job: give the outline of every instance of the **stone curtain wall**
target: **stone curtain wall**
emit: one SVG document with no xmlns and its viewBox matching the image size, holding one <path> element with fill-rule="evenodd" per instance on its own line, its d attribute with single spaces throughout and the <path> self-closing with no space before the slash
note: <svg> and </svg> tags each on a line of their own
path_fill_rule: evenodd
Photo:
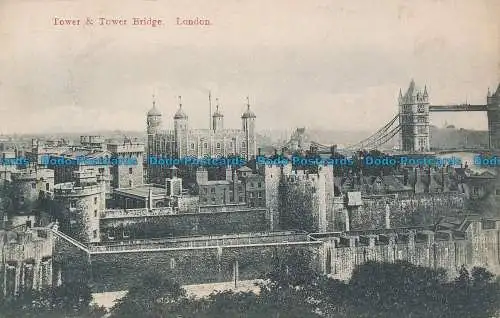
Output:
<svg viewBox="0 0 500 318">
<path fill-rule="evenodd" d="M 376 235 L 371 234 L 343 236 L 325 239 L 325 256 L 327 273 L 338 279 L 349 279 L 355 266 L 371 260 L 382 262 L 393 262 L 397 260 L 404 260 L 417 265 L 438 269 L 442 268 L 446 270 L 449 278 L 456 277 L 461 266 L 464 265 L 470 269 L 475 266 L 484 267 L 496 274 L 500 274 L 500 255 L 499 251 L 500 241 L 500 221 L 490 221 L 486 226 L 484 221 L 474 221 L 466 226 L 466 231 L 453 233 L 448 232 L 416 231 L 406 231 L 398 233 L 391 230 L 378 232 L 388 232 L 384 234 Z"/>
<path fill-rule="evenodd" d="M 60 279 L 60 283 L 68 282 L 88 282 L 89 276 L 89 255 L 84 251 L 58 236 L 54 236 L 55 240 L 53 259 L 53 280 L 56 285 Z"/>
<path fill-rule="evenodd" d="M 433 268 L 444 268 L 450 277 L 455 277 L 462 264 L 468 264 L 467 259 L 467 243 L 464 241 L 438 241 L 434 242 L 423 242 L 399 244 L 376 245 L 370 246 L 355 246 L 331 249 L 331 264 L 327 264 L 327 268 L 330 268 L 330 272 L 334 278 L 346 280 L 350 278 L 352 272 L 355 267 L 368 261 L 390 262 L 391 263 L 400 260 L 405 260 L 417 265 Z"/>
<path fill-rule="evenodd" d="M 114 237 L 114 240 L 126 240 L 156 237 L 200 235 L 212 235 L 233 233 L 256 232 L 262 232 L 270 230 L 269 220 L 267 216 L 267 210 L 263 209 L 250 210 L 233 212 L 184 214 L 157 216 L 144 218 L 101 219 L 101 241 L 110 241 L 109 236 Z M 123 237 L 125 232 L 128 237 Z"/>
<path fill-rule="evenodd" d="M 318 215 L 318 203 L 314 200 L 315 188 L 306 182 L 298 182 L 296 183 L 289 183 L 280 187 L 280 205 L 279 209 L 280 213 L 280 228 L 286 230 L 291 229 L 302 230 L 310 232 L 315 232 L 319 231 L 318 222 L 315 222 L 314 216 Z"/>
<path fill-rule="evenodd" d="M 390 210 L 391 228 L 402 227 L 429 225 L 436 223 L 442 216 L 465 216 L 465 209 L 464 211 L 465 202 L 463 196 L 457 193 L 446 193 L 428 194 L 420 194 L 394 199 L 390 199 L 382 197 L 364 199 L 364 205 L 360 210 L 351 210 L 350 223 L 351 229 L 355 230 L 362 229 L 379 229 L 385 227 L 385 218 L 386 204 L 389 204 Z"/>
<path fill-rule="evenodd" d="M 125 290 L 136 283 L 142 273 L 153 269 L 183 284 L 194 284 L 235 281 L 235 264 L 237 264 L 237 280 L 243 280 L 258 279 L 270 271 L 277 258 L 281 258 L 298 249 L 312 250 L 314 254 L 318 255 L 319 245 L 278 245 L 204 248 L 160 251 L 152 251 L 112 254 L 97 254 L 91 256 L 92 285 L 95 292 L 103 292 Z"/>
<path fill-rule="evenodd" d="M 1 241 L 0 258 L 5 261 L 0 264 L 0 298 L 6 296 L 8 297 L 28 291 L 32 289 L 38 289 L 52 285 L 52 255 L 54 243 L 51 233 L 44 229 L 15 234 L 16 240 L 6 243 Z M 15 232 L 8 232 L 12 235 Z"/>
</svg>

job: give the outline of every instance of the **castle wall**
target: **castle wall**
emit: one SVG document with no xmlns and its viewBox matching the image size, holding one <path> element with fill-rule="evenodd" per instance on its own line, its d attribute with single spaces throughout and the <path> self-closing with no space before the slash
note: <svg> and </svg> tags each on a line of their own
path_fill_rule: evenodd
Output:
<svg viewBox="0 0 500 318">
<path fill-rule="evenodd" d="M 263 166 L 259 168 L 261 169 L 264 176 L 265 196 L 265 205 L 269 211 L 271 223 L 271 229 L 274 230 L 280 229 L 279 222 L 279 191 L 281 176 L 281 172 L 280 167 L 276 166 Z"/>
<path fill-rule="evenodd" d="M 391 262 L 399 260 L 407 261 L 417 265 L 437 269 L 441 268 L 446 270 L 449 278 L 455 277 L 463 264 L 469 269 L 475 266 L 484 267 L 496 274 L 500 274 L 500 221 L 473 221 L 468 223 L 466 233 L 442 230 L 435 232 L 427 230 L 411 230 L 385 231 L 381 230 L 369 232 L 349 232 L 322 239 L 325 243 L 324 260 L 326 270 L 333 278 L 346 280 L 350 278 L 352 271 L 355 267 L 368 261 Z"/>
<path fill-rule="evenodd" d="M 216 247 L 158 251 L 152 251 L 112 254 L 99 254 L 91 256 L 92 280 L 95 292 L 101 292 L 123 290 L 138 282 L 140 275 L 152 268 L 176 280 L 182 284 L 194 284 L 220 282 L 234 281 L 236 275 L 236 280 L 248 280 L 261 278 L 266 273 L 270 272 L 276 259 L 290 254 L 292 250 L 301 249 L 312 250 L 317 256 L 319 248 L 317 244 L 309 244 L 307 242 L 303 245 L 281 245 Z"/>
<path fill-rule="evenodd" d="M 112 237 L 116 240 L 157 237 L 174 236 L 205 235 L 213 235 L 231 233 L 264 232 L 270 230 L 270 221 L 266 209 L 240 209 L 235 211 L 207 213 L 181 214 L 149 216 L 140 217 L 101 219 L 101 238 L 103 241 L 108 240 Z"/>
<path fill-rule="evenodd" d="M 308 250 L 314 253 L 312 266 L 321 273 L 327 274 L 334 278 L 344 280 L 349 279 L 355 267 L 368 261 L 393 262 L 400 260 L 435 269 L 445 269 L 449 279 L 455 278 L 462 264 L 469 269 L 475 266 L 484 267 L 496 274 L 500 274 L 500 221 L 490 220 L 470 220 L 464 222 L 453 230 L 443 230 L 431 231 L 420 228 L 408 229 L 359 231 L 312 234 L 309 238 L 306 234 L 296 233 L 287 233 L 210 236 L 206 237 L 137 241 L 130 243 L 90 247 L 89 255 L 73 247 L 65 241 L 57 242 L 58 252 L 54 256 L 55 272 L 62 263 L 62 281 L 77 277 L 70 271 L 80 271 L 80 277 L 88 277 L 95 291 L 99 292 L 123 290 L 136 283 L 142 273 L 152 268 L 178 280 L 182 284 L 193 284 L 255 279 L 260 278 L 272 269 L 275 259 L 299 250 Z"/>
<path fill-rule="evenodd" d="M 0 259 L 3 261 L 0 264 L 0 297 L 10 297 L 32 289 L 39 289 L 53 284 L 52 277 L 52 260 L 54 244 L 54 239 L 50 230 L 44 229 L 33 229 L 28 231 L 15 233 L 10 231 L 5 237 L 9 240 L 0 242 L 1 247 L 0 252 Z"/>
<path fill-rule="evenodd" d="M 328 229 L 333 229 L 334 215 L 334 188 L 333 171 L 332 167 L 318 167 L 318 173 L 311 173 L 301 170 L 292 171 L 287 174 L 283 173 L 283 177 L 281 183 L 279 197 L 281 201 L 280 212 L 280 220 L 281 226 L 285 229 L 299 229 L 314 232 L 326 231 Z"/>
<path fill-rule="evenodd" d="M 413 194 L 409 196 L 395 198 L 387 197 L 373 197 L 363 198 L 364 205 L 360 208 L 351 211 L 350 220 L 351 229 L 373 229 L 385 227 L 385 213 L 386 205 L 389 204 L 390 214 L 390 223 L 391 227 L 402 227 L 433 224 L 438 221 L 440 217 L 447 216 L 460 215 L 464 213 L 465 200 L 462 194 L 450 192 L 451 193 L 441 193 Z"/>
</svg>

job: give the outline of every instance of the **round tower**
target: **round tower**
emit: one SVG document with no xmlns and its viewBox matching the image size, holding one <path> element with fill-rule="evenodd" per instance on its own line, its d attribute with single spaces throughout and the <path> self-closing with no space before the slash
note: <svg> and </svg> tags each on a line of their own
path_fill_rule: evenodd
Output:
<svg viewBox="0 0 500 318">
<path fill-rule="evenodd" d="M 247 160 L 249 160 L 256 155 L 256 143 L 255 122 L 256 116 L 250 108 L 249 98 L 247 96 L 247 110 L 243 113 L 241 117 L 242 121 L 242 128 L 245 133 L 245 139 L 242 145 L 242 150 L 241 152 Z"/>
<path fill-rule="evenodd" d="M 73 172 L 73 176 L 76 181 L 72 182 L 56 184 L 54 187 L 54 199 L 57 204 L 58 209 L 57 213 L 65 224 L 65 230 L 71 236 L 86 243 L 91 242 L 100 242 L 100 214 L 105 208 L 105 184 L 103 180 L 94 170 L 90 169 L 85 171 L 77 171 Z"/>
<path fill-rule="evenodd" d="M 181 96 L 179 96 L 179 107 L 177 111 L 174 116 L 174 128 L 175 140 L 177 156 L 179 158 L 187 154 L 187 143 L 188 121 L 188 116 L 183 112 L 182 105 Z"/>
<path fill-rule="evenodd" d="M 217 98 L 216 100 L 216 110 L 212 116 L 212 124 L 213 130 L 217 131 L 218 130 L 222 130 L 224 129 L 223 126 L 224 115 L 219 111 L 219 102 Z"/>
<path fill-rule="evenodd" d="M 153 102 L 153 107 L 148 111 L 147 116 L 147 131 L 148 135 L 153 135 L 158 133 L 161 125 L 161 118 L 162 116 L 160 112 L 156 107 L 156 103 L 154 99 Z"/>
</svg>

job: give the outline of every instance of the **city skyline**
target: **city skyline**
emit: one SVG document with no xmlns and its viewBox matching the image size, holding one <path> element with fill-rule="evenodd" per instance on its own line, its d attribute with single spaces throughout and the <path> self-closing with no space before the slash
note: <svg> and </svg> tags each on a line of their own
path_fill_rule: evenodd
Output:
<svg viewBox="0 0 500 318">
<path fill-rule="evenodd" d="M 114 2 L 105 6 L 58 2 L 29 3 L 1 2 L 0 25 L 2 42 L 6 44 L 0 55 L 0 107 L 3 133 L 46 133 L 106 130 L 125 130 L 144 131 L 146 113 L 152 106 L 152 93 L 156 96 L 157 107 L 163 113 L 163 129 L 173 129 L 173 116 L 178 107 L 177 96 L 182 95 L 184 109 L 193 128 L 208 128 L 208 92 L 212 94 L 212 111 L 216 111 L 214 99 L 218 97 L 228 128 L 239 128 L 248 95 L 257 119 L 257 130 L 281 129 L 286 130 L 297 127 L 333 130 L 375 131 L 397 113 L 397 97 L 400 89 L 406 90 L 412 77 L 418 85 L 428 85 L 431 103 L 485 103 L 488 86 L 493 92 L 499 81 L 499 25 L 494 13 L 500 9 L 495 1 L 422 1 L 415 5 L 400 1 L 368 2 L 328 1 L 316 0 L 313 5 L 276 1 L 264 7 L 263 0 L 250 3 L 230 2 L 220 8 L 215 1 L 178 3 L 172 2 L 145 2 L 139 7 L 130 2 L 120 6 Z M 166 25 L 139 29 L 131 26 L 113 26 L 98 28 L 52 25 L 55 17 L 84 18 L 89 16 L 110 18 L 142 16 L 163 19 Z M 430 123 L 441 127 L 445 121 L 458 127 L 486 130 L 488 121 L 483 113 L 449 115 L 433 114 Z M 209 26 L 175 26 L 175 20 L 179 17 L 205 17 L 213 23 Z M 29 6 L 34 16 L 24 14 Z"/>
</svg>

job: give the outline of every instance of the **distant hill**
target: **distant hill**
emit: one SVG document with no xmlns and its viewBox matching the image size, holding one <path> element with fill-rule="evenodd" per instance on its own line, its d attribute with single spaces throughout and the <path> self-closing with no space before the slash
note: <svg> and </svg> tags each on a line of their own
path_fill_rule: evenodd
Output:
<svg viewBox="0 0 500 318">
<path fill-rule="evenodd" d="M 431 142 L 432 148 L 437 149 L 444 149 L 467 148 L 488 148 L 488 131 L 483 131 L 469 130 L 453 128 L 443 128 L 431 127 Z"/>
<path fill-rule="evenodd" d="M 431 125 L 430 133 L 431 144 L 433 149 L 477 148 L 486 148 L 488 144 L 488 132 L 453 128 L 452 126 L 447 128 L 439 128 Z M 306 142 L 314 141 L 326 145 L 336 144 L 340 147 L 354 144 L 370 136 L 375 131 L 344 131 L 313 129 L 305 129 L 304 140 Z M 267 130 L 269 131 L 260 132 L 258 136 L 258 143 L 260 147 L 279 148 L 289 140 L 293 131 L 275 130 Z M 397 136 L 384 145 L 383 149 L 389 149 L 398 145 L 399 141 Z"/>
<path fill-rule="evenodd" d="M 475 148 L 486 148 L 488 144 L 488 135 L 487 131 L 482 131 L 459 129 L 449 126 L 446 128 L 439 128 L 431 125 L 431 144 L 433 149 Z M 336 144 L 340 147 L 354 144 L 370 136 L 375 131 L 346 131 L 319 129 L 306 129 L 304 137 L 306 142 L 314 141 L 322 144 L 329 145 Z M 14 136 L 15 140 L 28 142 L 32 138 L 49 139 L 64 139 L 72 141 L 77 144 L 81 135 L 100 135 L 109 140 L 122 140 L 126 137 L 145 142 L 146 138 L 145 132 L 137 131 L 116 130 L 112 131 L 101 131 L 74 133 L 44 134 L 21 134 Z M 262 130 L 257 133 L 257 144 L 266 153 L 272 152 L 275 148 L 280 149 L 290 138 L 295 129 L 287 130 Z M 395 137 L 383 146 L 384 149 L 389 149 L 398 145 L 398 139 Z"/>
</svg>

